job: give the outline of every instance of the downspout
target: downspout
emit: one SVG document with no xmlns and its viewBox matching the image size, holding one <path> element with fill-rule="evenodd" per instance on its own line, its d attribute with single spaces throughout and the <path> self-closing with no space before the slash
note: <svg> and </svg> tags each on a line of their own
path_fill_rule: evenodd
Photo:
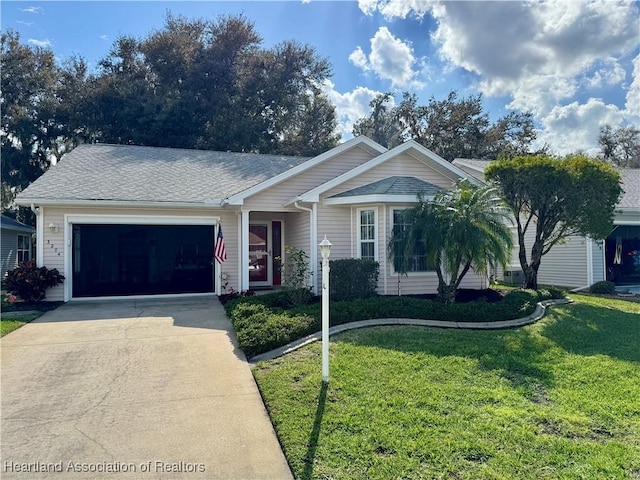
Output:
<svg viewBox="0 0 640 480">
<path fill-rule="evenodd" d="M 317 224 L 316 220 L 317 212 L 317 204 L 314 203 L 312 208 L 305 207 L 299 204 L 299 200 L 294 201 L 294 207 L 303 211 L 309 212 L 310 220 L 310 265 L 313 293 L 317 295 L 316 269 L 317 253 Z"/>
</svg>

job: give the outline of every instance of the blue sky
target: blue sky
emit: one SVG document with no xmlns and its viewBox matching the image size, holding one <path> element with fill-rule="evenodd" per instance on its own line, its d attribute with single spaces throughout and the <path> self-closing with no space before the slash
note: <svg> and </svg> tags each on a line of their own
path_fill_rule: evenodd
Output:
<svg viewBox="0 0 640 480">
<path fill-rule="evenodd" d="M 368 113 L 368 103 L 377 92 L 394 92 L 398 101 L 403 91 L 414 92 L 424 103 L 432 96 L 441 100 L 454 88 L 461 96 L 482 93 L 486 110 L 495 118 L 511 110 L 533 111 L 538 126 L 540 143 L 549 143 L 558 154 L 579 149 L 596 152 L 598 131 L 601 125 L 640 125 L 640 10 L 638 2 L 606 0 L 549 0 L 545 2 L 507 2 L 407 0 L 217 2 L 148 1 L 142 2 L 105 2 L 89 1 L 55 2 L 5 1 L 1 3 L 2 30 L 18 30 L 24 43 L 51 47 L 59 61 L 78 53 L 94 67 L 108 52 L 114 40 L 122 34 L 142 37 L 163 26 L 167 11 L 190 18 L 215 18 L 223 14 L 242 14 L 254 22 L 267 47 L 291 38 L 311 45 L 332 63 L 335 74 L 324 87 L 338 110 L 343 137 L 348 138 L 352 122 Z"/>
</svg>

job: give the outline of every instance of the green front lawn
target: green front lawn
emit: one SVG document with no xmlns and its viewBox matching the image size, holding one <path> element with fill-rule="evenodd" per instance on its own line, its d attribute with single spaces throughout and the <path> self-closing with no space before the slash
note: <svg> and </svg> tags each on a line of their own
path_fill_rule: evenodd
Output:
<svg viewBox="0 0 640 480">
<path fill-rule="evenodd" d="M 575 304 L 553 307 L 542 321 L 521 329 L 493 331 L 474 331 L 411 327 L 381 327 L 351 331 L 332 337 L 329 388 L 321 388 L 321 343 L 316 343 L 279 359 L 259 363 L 254 372 L 279 437 L 296 478 L 301 479 L 439 479 L 558 479 L 640 479 L 640 303 L 577 296 Z"/>
<path fill-rule="evenodd" d="M 34 313 L 36 314 L 24 315 L 15 317 L 7 318 L 3 317 L 0 321 L 0 337 L 4 336 L 9 333 L 21 327 L 25 324 L 33 320 L 41 315 L 41 313 Z"/>
</svg>

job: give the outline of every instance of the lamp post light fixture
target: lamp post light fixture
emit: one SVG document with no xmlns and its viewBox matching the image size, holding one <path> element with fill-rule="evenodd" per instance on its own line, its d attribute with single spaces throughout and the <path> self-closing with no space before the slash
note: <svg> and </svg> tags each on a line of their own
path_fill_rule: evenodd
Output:
<svg viewBox="0 0 640 480">
<path fill-rule="evenodd" d="M 332 245 L 326 236 L 319 245 L 322 257 L 322 380 L 326 385 L 329 380 L 329 269 L 329 258 Z"/>
</svg>

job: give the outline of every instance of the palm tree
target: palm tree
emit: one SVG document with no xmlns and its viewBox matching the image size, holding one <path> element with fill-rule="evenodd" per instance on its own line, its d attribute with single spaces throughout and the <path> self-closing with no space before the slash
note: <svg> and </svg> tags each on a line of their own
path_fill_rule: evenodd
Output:
<svg viewBox="0 0 640 480">
<path fill-rule="evenodd" d="M 402 273 L 406 273 L 408 260 L 416 255 L 419 249 L 427 265 L 434 269 L 438 278 L 438 295 L 443 302 L 454 302 L 456 292 L 462 280 L 471 268 L 480 273 L 487 273 L 488 269 L 500 265 L 505 266 L 509 260 L 513 242 L 507 223 L 509 217 L 502 201 L 493 187 L 477 188 L 464 179 L 454 189 L 438 193 L 430 203 L 420 194 L 416 206 L 404 212 L 404 228 L 394 228 L 389 245 L 389 255 L 393 262 L 397 259 Z"/>
</svg>

